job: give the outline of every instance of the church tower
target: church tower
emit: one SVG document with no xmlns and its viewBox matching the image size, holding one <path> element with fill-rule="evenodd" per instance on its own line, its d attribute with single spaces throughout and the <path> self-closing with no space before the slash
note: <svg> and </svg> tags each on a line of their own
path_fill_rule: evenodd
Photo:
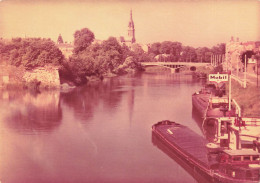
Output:
<svg viewBox="0 0 260 183">
<path fill-rule="evenodd" d="M 60 33 L 57 40 L 57 44 L 63 44 L 64 42 L 63 43 L 63 39 Z"/>
<path fill-rule="evenodd" d="M 129 40 L 131 43 L 135 43 L 136 42 L 135 35 L 135 31 L 134 24 L 132 16 L 132 10 L 131 8 L 130 15 L 130 20 L 128 26 L 128 36 Z"/>
</svg>

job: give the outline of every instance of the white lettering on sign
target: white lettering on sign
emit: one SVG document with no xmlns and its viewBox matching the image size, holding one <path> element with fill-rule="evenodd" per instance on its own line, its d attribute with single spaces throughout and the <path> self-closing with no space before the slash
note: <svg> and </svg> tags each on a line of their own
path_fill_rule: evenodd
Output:
<svg viewBox="0 0 260 183">
<path fill-rule="evenodd" d="M 218 82 L 216 83 L 224 82 L 228 81 L 228 74 L 222 74 L 216 73 L 218 74 L 209 74 L 209 81 Z"/>
</svg>

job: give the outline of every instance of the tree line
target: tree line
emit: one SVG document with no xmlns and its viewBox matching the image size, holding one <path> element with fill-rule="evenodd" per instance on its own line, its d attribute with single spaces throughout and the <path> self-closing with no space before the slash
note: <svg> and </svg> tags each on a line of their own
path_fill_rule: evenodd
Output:
<svg viewBox="0 0 260 183">
<path fill-rule="evenodd" d="M 64 59 L 64 57 L 62 53 L 59 49 L 55 44 L 54 42 L 49 39 L 33 38 L 14 38 L 9 42 L 0 41 L 0 57 L 2 61 L 7 61 L 9 64 L 17 66 L 23 66 L 27 69 L 30 69 L 41 66 L 44 66 L 48 64 L 59 66 L 61 65 Z"/>
<path fill-rule="evenodd" d="M 148 53 L 150 58 L 157 58 L 152 60 L 154 61 L 158 61 L 159 60 L 163 61 L 180 62 L 204 62 L 209 63 L 211 59 L 211 55 L 216 55 L 225 54 L 225 44 L 223 43 L 217 45 L 212 47 L 213 48 L 203 47 L 196 48 L 189 46 L 183 46 L 182 43 L 178 42 L 165 41 L 163 42 L 158 42 L 151 44 Z"/>
<path fill-rule="evenodd" d="M 220 44 L 210 49 L 205 47 L 201 48 L 195 48 L 188 46 L 184 46 L 178 42 L 165 41 L 160 43 L 158 42 L 154 43 L 149 46 L 148 52 L 145 52 L 140 45 L 136 44 L 131 45 L 131 50 L 127 45 L 119 43 L 116 38 L 110 37 L 100 43 L 93 43 L 95 39 L 95 36 L 93 32 L 87 28 L 80 29 L 74 32 L 74 45 L 73 54 L 68 59 L 64 57 L 62 53 L 55 43 L 51 39 L 33 38 L 14 38 L 10 41 L 6 41 L 0 40 L 0 61 L 5 61 L 10 64 L 18 67 L 22 66 L 26 69 L 32 69 L 39 66 L 52 65 L 58 67 L 59 69 L 61 80 L 70 81 L 77 85 L 87 83 L 88 77 L 93 76 L 100 78 L 106 75 L 113 74 L 122 74 L 143 69 L 142 68 L 140 63 L 146 61 L 158 61 L 155 56 L 167 55 L 166 61 L 175 61 L 210 62 L 210 58 L 211 54 L 225 54 L 225 44 Z"/>
<path fill-rule="evenodd" d="M 123 74 L 129 72 L 133 72 L 142 69 L 140 62 L 141 56 L 145 52 L 140 52 L 140 48 L 136 48 L 135 51 L 130 50 L 128 46 L 119 44 L 116 38 L 112 37 L 99 43 L 93 43 L 95 38 L 94 33 L 87 28 L 80 29 L 82 30 L 77 30 L 74 34 L 74 46 L 73 53 L 67 60 L 63 55 L 61 51 L 53 41 L 49 39 L 35 38 L 14 38 L 10 41 L 0 41 L 0 62 L 4 61 L 10 64 L 18 67 L 21 66 L 28 70 L 38 67 L 49 65 L 58 66 L 61 80 L 70 82 L 70 81 L 77 85 L 83 84 L 87 82 L 89 76 L 97 77 L 102 79 L 104 75 L 113 74 Z"/>
</svg>

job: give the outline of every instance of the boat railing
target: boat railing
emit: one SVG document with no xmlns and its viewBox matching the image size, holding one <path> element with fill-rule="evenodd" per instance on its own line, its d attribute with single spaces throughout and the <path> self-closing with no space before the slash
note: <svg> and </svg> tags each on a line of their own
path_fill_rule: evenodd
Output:
<svg viewBox="0 0 260 183">
<path fill-rule="evenodd" d="M 260 126 L 260 118 L 242 118 L 243 121 L 245 121 L 245 125 L 248 126 Z"/>
<path fill-rule="evenodd" d="M 245 118 L 237 117 L 235 120 L 235 126 L 240 126 L 238 127 L 247 126 L 260 126 L 260 118 Z"/>
<path fill-rule="evenodd" d="M 235 104 L 236 114 L 238 114 L 239 117 L 241 117 L 241 109 L 239 105 L 238 104 L 235 99 L 232 99 L 232 102 Z"/>
<path fill-rule="evenodd" d="M 258 141 L 260 138 L 260 136 L 251 135 L 245 134 L 240 134 L 240 136 L 250 137 L 253 138 Z"/>
</svg>

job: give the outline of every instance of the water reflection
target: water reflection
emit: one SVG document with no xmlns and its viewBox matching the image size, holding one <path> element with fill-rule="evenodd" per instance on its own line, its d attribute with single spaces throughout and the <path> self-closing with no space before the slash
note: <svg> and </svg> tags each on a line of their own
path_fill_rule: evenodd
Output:
<svg viewBox="0 0 260 183">
<path fill-rule="evenodd" d="M 78 88 L 68 92 L 32 94 L 18 91 L 0 94 L 0 181 L 8 183 L 43 182 L 142 182 L 195 182 L 191 175 L 152 145 L 151 140 L 151 126 L 156 122 L 163 119 L 170 119 L 192 128 L 197 133 L 202 135 L 200 130 L 192 118 L 191 113 L 191 95 L 202 86 L 198 83 L 191 83 L 191 76 L 172 75 L 151 75 L 144 74 L 133 76 L 125 76 L 106 79 L 102 82 Z M 51 133 L 42 133 L 48 126 Z M 16 133 L 15 129 L 23 133 Z"/>
<path fill-rule="evenodd" d="M 33 133 L 36 131 L 50 131 L 56 128 L 60 125 L 62 117 L 62 111 L 60 107 L 60 95 L 59 91 L 55 91 L 38 93 L 34 93 L 22 91 L 21 92 L 13 91 L 0 91 L 1 101 L 0 107 L 2 111 L 2 116 L 3 120 L 8 127 L 22 133 Z"/>
<path fill-rule="evenodd" d="M 73 109 L 75 117 L 80 120 L 84 122 L 93 118 L 94 114 L 94 110 L 98 107 L 105 109 L 112 113 L 117 110 L 122 99 L 123 94 L 129 93 L 128 98 L 128 103 L 132 112 L 133 110 L 134 96 L 134 92 L 133 88 L 137 84 L 131 79 L 117 77 L 115 78 L 110 78 L 98 83 L 93 83 L 76 89 L 66 93 L 61 93 L 61 98 L 62 102 L 68 106 Z"/>
<path fill-rule="evenodd" d="M 150 79 L 150 85 L 152 85 L 156 83 L 159 84 L 167 83 L 172 84 L 182 84 L 197 85 L 199 83 L 204 84 L 206 83 L 206 79 L 200 79 L 190 76 L 192 75 L 186 75 L 181 73 L 178 73 L 174 74 L 168 74 L 164 75 L 160 74 L 146 74 L 147 76 L 151 75 L 153 77 L 148 77 L 152 79 L 152 83 Z"/>
</svg>

